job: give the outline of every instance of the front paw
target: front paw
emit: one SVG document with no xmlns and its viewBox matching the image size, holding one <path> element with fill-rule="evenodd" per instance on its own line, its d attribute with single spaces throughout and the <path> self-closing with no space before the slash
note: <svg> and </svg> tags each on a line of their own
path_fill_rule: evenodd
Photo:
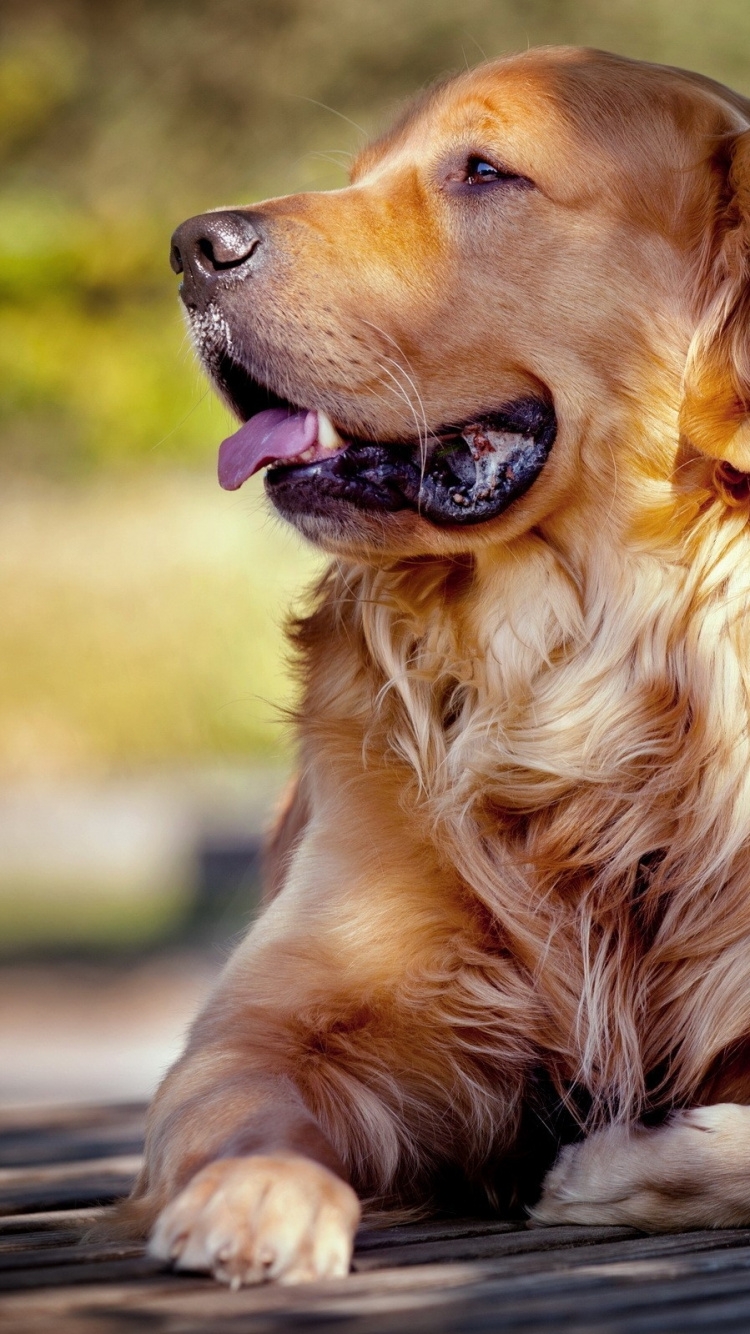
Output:
<svg viewBox="0 0 750 1334">
<path fill-rule="evenodd" d="M 155 1257 L 173 1262 L 178 1269 L 207 1271 L 233 1288 L 270 1280 L 290 1284 L 345 1275 L 349 1271 L 354 1237 L 361 1211 L 355 1192 L 329 1170 L 303 1157 L 289 1153 L 216 1160 L 201 1170 L 174 1201 L 162 1212 L 153 1231 L 148 1251 Z"/>
</svg>

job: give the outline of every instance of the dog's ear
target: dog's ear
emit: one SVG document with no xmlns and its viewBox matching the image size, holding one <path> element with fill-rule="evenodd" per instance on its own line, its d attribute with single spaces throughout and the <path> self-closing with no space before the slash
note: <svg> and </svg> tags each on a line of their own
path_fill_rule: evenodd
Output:
<svg viewBox="0 0 750 1334">
<path fill-rule="evenodd" d="M 689 349 L 684 380 L 684 394 L 680 412 L 680 433 L 702 452 L 742 472 L 750 472 L 750 130 L 734 136 L 722 151 L 725 164 L 722 174 L 723 186 L 700 280 L 708 296 L 705 311 Z"/>
</svg>

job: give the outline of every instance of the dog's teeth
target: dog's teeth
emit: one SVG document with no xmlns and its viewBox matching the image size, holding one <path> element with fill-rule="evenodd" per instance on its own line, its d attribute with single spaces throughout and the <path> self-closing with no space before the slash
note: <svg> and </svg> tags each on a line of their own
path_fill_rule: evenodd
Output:
<svg viewBox="0 0 750 1334">
<path fill-rule="evenodd" d="M 343 448 L 345 443 L 340 436 L 327 413 L 318 409 L 318 442 L 320 447 L 327 452 L 337 451 Z"/>
</svg>

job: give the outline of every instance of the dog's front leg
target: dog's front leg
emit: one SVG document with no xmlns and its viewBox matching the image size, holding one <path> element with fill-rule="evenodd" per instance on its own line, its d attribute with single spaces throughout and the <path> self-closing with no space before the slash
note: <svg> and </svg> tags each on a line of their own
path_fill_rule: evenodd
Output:
<svg viewBox="0 0 750 1334">
<path fill-rule="evenodd" d="M 145 1166 L 131 1198 L 103 1222 L 99 1235 L 142 1235 L 152 1229 L 150 1252 L 184 1270 L 206 1270 L 233 1286 L 273 1279 L 286 1283 L 345 1274 L 349 1268 L 353 1238 L 361 1214 L 357 1196 L 347 1182 L 344 1167 L 288 1076 L 267 1073 L 274 1061 L 242 1043 L 235 1049 L 192 1046 L 163 1083 L 150 1112 Z"/>
<path fill-rule="evenodd" d="M 289 1283 L 348 1273 L 354 1234 L 361 1213 L 357 1197 L 346 1181 L 345 1169 L 289 1078 L 245 1075 L 241 1056 L 235 1061 L 225 1052 L 214 1060 L 202 1053 L 202 1087 L 196 1087 L 196 1071 L 187 1064 L 173 1074 L 167 1102 L 176 1096 L 180 1105 L 176 1113 L 160 1109 L 158 1137 L 172 1141 L 151 1149 L 151 1161 L 159 1157 L 163 1192 L 168 1174 L 174 1173 L 172 1189 L 187 1175 L 191 1177 L 160 1214 L 150 1241 L 150 1252 L 185 1269 L 206 1270 L 234 1286 L 271 1279 Z M 193 1176 L 190 1169 L 204 1161 Z"/>
<path fill-rule="evenodd" d="M 347 822 L 341 821 L 339 800 L 329 811 L 321 778 L 316 811 L 297 850 L 286 884 L 234 955 L 192 1034 L 186 1051 L 162 1085 L 150 1113 L 144 1170 L 131 1199 L 117 1210 L 108 1230 L 152 1235 L 152 1252 L 182 1268 L 205 1270 L 234 1285 L 272 1278 L 287 1283 L 346 1273 L 361 1209 L 347 1173 L 361 1190 L 377 1189 L 397 1172 L 404 1139 L 402 1080 L 414 1104 L 421 1061 L 425 1089 L 435 1095 L 435 1069 L 443 1060 L 413 1000 L 416 980 L 424 970 L 433 987 L 437 968 L 452 976 L 453 960 L 448 944 L 459 931 L 462 913 L 428 847 L 418 846 L 395 802 L 387 807 L 382 783 L 360 800 L 350 784 Z"/>
</svg>

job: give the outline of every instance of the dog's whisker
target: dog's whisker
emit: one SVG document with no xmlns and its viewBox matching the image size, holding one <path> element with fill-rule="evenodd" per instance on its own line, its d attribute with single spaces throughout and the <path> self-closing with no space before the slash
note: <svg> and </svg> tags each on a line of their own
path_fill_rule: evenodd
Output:
<svg viewBox="0 0 750 1334">
<path fill-rule="evenodd" d="M 407 406 L 414 422 L 420 450 L 420 459 L 424 456 L 425 448 L 422 435 L 422 428 L 420 418 L 412 400 L 406 388 L 392 371 L 383 362 L 378 362 L 378 367 L 392 382 L 391 388 L 394 395 L 402 399 Z M 381 380 L 384 388 L 390 387 Z"/>
<path fill-rule="evenodd" d="M 418 404 L 423 429 L 418 431 L 420 446 L 423 450 L 422 457 L 422 468 L 426 467 L 426 442 L 430 433 L 422 398 L 412 374 L 413 370 L 409 359 L 395 338 L 380 326 L 369 320 L 362 319 L 362 323 L 370 327 L 392 345 L 398 354 L 399 360 L 388 358 L 408 382 L 414 394 Z"/>
<path fill-rule="evenodd" d="M 427 457 L 426 453 L 427 443 L 430 433 L 422 397 L 414 380 L 405 367 L 393 358 L 385 358 L 392 364 L 407 383 L 416 400 L 418 411 L 417 425 L 423 472 L 426 465 Z M 417 415 L 415 410 L 415 419 Z"/>
<path fill-rule="evenodd" d="M 367 130 L 343 113 L 323 102 L 317 99 L 298 94 L 290 94 L 292 96 L 316 106 L 328 112 L 342 120 L 358 131 L 363 137 L 367 137 Z"/>
</svg>

